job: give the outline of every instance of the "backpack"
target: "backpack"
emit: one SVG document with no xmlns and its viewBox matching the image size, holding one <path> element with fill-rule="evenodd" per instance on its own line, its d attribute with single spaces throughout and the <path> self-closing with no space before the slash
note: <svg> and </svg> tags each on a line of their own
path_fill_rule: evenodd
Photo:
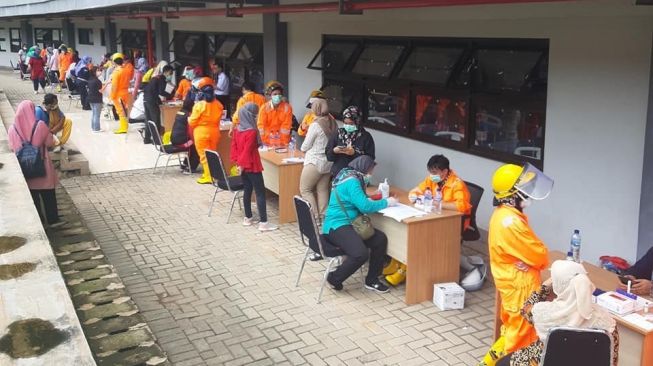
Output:
<svg viewBox="0 0 653 366">
<path fill-rule="evenodd" d="M 37 121 L 34 125 L 31 134 L 30 140 L 26 141 L 14 126 L 14 129 L 22 141 L 22 145 L 16 152 L 17 159 L 19 163 L 24 176 L 27 179 L 42 177 L 46 175 L 44 160 L 41 153 L 40 149 L 31 144 L 36 128 L 40 121 Z"/>
</svg>

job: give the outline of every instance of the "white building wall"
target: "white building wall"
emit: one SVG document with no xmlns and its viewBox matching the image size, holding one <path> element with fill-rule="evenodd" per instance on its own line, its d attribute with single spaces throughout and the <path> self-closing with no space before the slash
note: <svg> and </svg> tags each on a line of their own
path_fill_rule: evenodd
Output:
<svg viewBox="0 0 653 366">
<path fill-rule="evenodd" d="M 20 28 L 20 25 L 18 21 L 0 21 L 0 38 L 5 38 L 5 42 L 2 42 L 2 47 L 5 51 L 0 52 L 0 67 L 10 67 L 10 61 L 16 64 L 18 59 L 18 54 L 10 51 L 10 28 Z"/>
<path fill-rule="evenodd" d="M 104 27 L 104 21 L 101 19 L 89 21 L 90 20 L 79 20 L 75 19 L 73 22 L 75 26 L 75 38 L 76 48 L 79 52 L 80 57 L 91 56 L 93 60 L 93 63 L 98 63 L 106 52 L 106 47 L 101 44 L 101 31 Z M 80 44 L 78 28 L 87 29 L 92 29 L 93 33 L 93 45 L 84 45 Z"/>
<path fill-rule="evenodd" d="M 321 72 L 305 68 L 321 45 L 322 34 L 413 36 L 550 38 L 550 54 L 544 170 L 556 180 L 553 193 L 547 200 L 535 203 L 528 211 L 532 226 L 550 248 L 567 251 L 571 231 L 577 227 L 583 234 L 583 257 L 594 262 L 602 254 L 615 254 L 634 261 L 637 247 L 639 204 L 651 50 L 652 22 L 650 17 L 583 17 L 511 20 L 507 19 L 445 20 L 446 15 L 435 15 L 432 20 L 425 19 L 424 12 L 415 10 L 412 17 L 395 14 L 390 20 L 388 12 L 376 12 L 373 16 L 289 17 L 289 94 L 298 118 L 305 112 L 303 104 L 310 91 L 321 85 Z M 388 177 L 391 183 L 408 190 L 426 175 L 426 160 L 433 154 L 442 153 L 449 157 L 455 170 L 465 179 L 483 186 L 486 191 L 478 211 L 478 225 L 486 230 L 493 209 L 492 202 L 491 177 L 499 162 L 382 132 L 371 130 L 376 142 L 378 166 L 374 173 L 377 179 Z M 468 10 L 468 18 L 474 18 L 476 13 Z"/>
</svg>

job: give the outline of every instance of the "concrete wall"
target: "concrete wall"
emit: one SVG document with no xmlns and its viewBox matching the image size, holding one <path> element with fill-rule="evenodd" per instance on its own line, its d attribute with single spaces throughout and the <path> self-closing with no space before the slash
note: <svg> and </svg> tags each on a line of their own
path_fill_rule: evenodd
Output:
<svg viewBox="0 0 653 366">
<path fill-rule="evenodd" d="M 486 19 L 500 16 L 467 6 L 467 19 L 445 20 L 464 16 L 451 10 L 452 14 L 428 14 L 432 11 L 369 12 L 362 16 L 288 16 L 283 19 L 289 22 L 290 98 L 299 118 L 305 111 L 303 104 L 309 91 L 321 85 L 321 72 L 305 69 L 320 45 L 322 34 L 470 37 L 517 37 L 550 39 L 550 50 L 546 137 L 544 169 L 556 182 L 553 194 L 545 201 L 535 203 L 528 211 L 533 228 L 552 249 L 567 250 L 572 229 L 579 228 L 583 235 L 583 258 L 595 262 L 602 254 L 616 254 L 632 260 L 636 257 L 640 193 L 651 52 L 652 21 L 650 16 L 606 17 L 571 17 L 528 19 L 525 14 L 515 15 L 518 19 Z M 432 154 L 443 153 L 449 157 L 455 170 L 465 179 L 481 185 L 486 189 L 478 214 L 478 225 L 486 229 L 491 213 L 491 177 L 499 162 L 372 130 L 377 147 L 377 158 L 380 164 L 375 173 L 378 180 L 388 176 L 391 183 L 409 189 L 426 174 L 425 163 Z"/>
</svg>

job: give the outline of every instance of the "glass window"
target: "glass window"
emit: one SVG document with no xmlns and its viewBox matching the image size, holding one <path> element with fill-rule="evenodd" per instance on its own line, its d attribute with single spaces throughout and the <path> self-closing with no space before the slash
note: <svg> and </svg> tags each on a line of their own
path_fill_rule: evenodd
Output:
<svg viewBox="0 0 653 366">
<path fill-rule="evenodd" d="M 405 131 L 408 131 L 408 103 L 407 92 L 388 88 L 379 88 L 371 87 L 367 89 L 367 122 L 371 125 L 383 126 Z"/>
<path fill-rule="evenodd" d="M 146 51 L 147 39 L 147 31 L 133 30 L 122 30 L 120 37 L 122 41 L 123 53 L 132 54 L 136 50 Z M 153 39 L 156 39 L 156 36 L 153 32 L 152 35 Z M 152 42 L 153 48 L 155 47 L 155 42 Z M 147 52 L 143 52 L 144 55 Z"/>
<path fill-rule="evenodd" d="M 416 47 L 410 54 L 399 74 L 398 78 L 435 83 L 442 85 L 446 84 L 448 78 L 463 52 L 463 50 L 458 48 L 419 47 Z"/>
<path fill-rule="evenodd" d="M 394 67 L 406 46 L 399 45 L 369 44 L 365 47 L 358 59 L 352 71 L 358 74 L 369 75 L 383 77 L 389 77 Z"/>
<path fill-rule="evenodd" d="M 262 37 L 246 37 L 245 41 L 239 50 L 236 59 L 243 61 L 254 61 L 261 52 L 262 51 L 263 43 Z"/>
<path fill-rule="evenodd" d="M 10 51 L 16 53 L 14 52 L 18 52 L 21 48 L 20 28 L 19 30 L 19 28 L 10 28 Z"/>
<path fill-rule="evenodd" d="M 226 36 L 222 41 L 217 52 L 216 51 L 215 56 L 221 58 L 225 59 L 230 58 L 241 41 L 241 37 L 232 37 Z M 215 42 L 218 43 L 220 42 Z"/>
<path fill-rule="evenodd" d="M 38 28 L 34 28 L 35 38 L 35 43 L 40 46 L 48 45 L 53 43 L 53 41 L 61 41 L 61 29 Z"/>
<path fill-rule="evenodd" d="M 105 46 L 106 44 L 105 35 L 105 31 L 102 27 L 102 29 L 100 29 L 100 34 L 101 46 Z"/>
<path fill-rule="evenodd" d="M 542 158 L 546 103 L 542 100 L 528 101 L 510 101 L 503 97 L 485 97 L 475 101 L 475 145 L 485 147 L 489 149 L 506 153 L 525 156 L 540 161 Z"/>
<path fill-rule="evenodd" d="M 173 41 L 172 41 L 174 49 L 175 59 L 185 66 L 189 64 L 194 65 L 202 65 L 203 61 L 203 53 L 202 34 L 196 33 L 175 32 Z"/>
<path fill-rule="evenodd" d="M 362 88 L 353 84 L 343 83 L 338 81 L 326 80 L 322 88 L 322 90 L 326 96 L 329 110 L 333 116 L 339 117 L 344 109 L 351 105 L 355 105 L 361 108 L 362 96 Z"/>
<path fill-rule="evenodd" d="M 335 72 L 341 72 L 347 64 L 348 62 L 359 46 L 358 42 L 350 41 L 328 41 L 313 59 L 307 68 Z"/>
<path fill-rule="evenodd" d="M 430 93 L 420 92 L 415 95 L 415 107 L 414 111 L 415 131 L 417 134 L 430 136 L 463 143 L 466 132 L 466 127 L 468 119 L 468 103 L 467 98 L 449 96 L 444 93 Z"/>
<path fill-rule="evenodd" d="M 93 39 L 93 30 L 91 29 L 78 28 L 78 35 L 79 43 L 85 45 L 92 45 L 94 44 Z"/>
<path fill-rule="evenodd" d="M 476 88 L 486 90 L 504 90 L 521 91 L 535 67 L 542 54 L 542 51 L 526 51 L 483 49 L 479 49 L 476 53 L 476 77 L 475 75 Z"/>
</svg>

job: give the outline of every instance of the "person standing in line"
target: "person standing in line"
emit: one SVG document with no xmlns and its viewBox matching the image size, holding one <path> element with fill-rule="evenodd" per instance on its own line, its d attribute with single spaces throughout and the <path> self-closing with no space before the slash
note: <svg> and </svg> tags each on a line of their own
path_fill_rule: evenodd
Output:
<svg viewBox="0 0 653 366">
<path fill-rule="evenodd" d="M 146 121 L 153 121 L 156 125 L 159 132 L 162 131 L 160 106 L 163 100 L 169 99 L 172 95 L 166 91 L 167 83 L 171 81 L 173 69 L 170 65 L 165 65 L 162 70 L 162 74 L 152 77 L 149 83 L 145 86 L 144 93 L 144 102 Z M 146 144 L 152 144 L 152 137 L 149 128 L 146 128 L 143 142 Z"/>
<path fill-rule="evenodd" d="M 224 107 L 227 112 L 227 116 L 231 116 L 230 98 L 230 80 L 228 76 L 225 72 L 224 63 L 217 58 L 214 59 L 213 70 L 215 75 L 216 85 L 215 93 L 217 98 Z"/>
<path fill-rule="evenodd" d="M 145 73 L 148 71 L 149 67 L 148 63 L 145 57 L 143 56 L 140 50 L 135 53 L 134 57 L 136 64 L 134 73 L 132 97 L 135 101 L 139 91 L 142 87 L 142 79 Z"/>
<path fill-rule="evenodd" d="M 49 155 L 46 150 L 54 144 L 53 136 L 50 132 L 47 125 L 35 117 L 35 107 L 32 101 L 25 100 L 18 105 L 14 119 L 14 123 L 8 131 L 8 140 L 10 148 L 15 152 L 20 150 L 24 141 L 31 141 L 32 145 L 40 150 L 45 168 L 45 176 L 26 179 L 27 184 L 35 206 L 42 220 L 47 224 L 49 228 L 57 228 L 67 223 L 59 218 L 55 189 L 58 182 L 58 177 Z M 45 219 L 42 215 L 42 208 L 45 212 Z"/>
<path fill-rule="evenodd" d="M 330 140 L 326 150 L 327 159 L 333 163 L 331 171 L 333 177 L 337 176 L 341 169 L 348 166 L 348 164 L 356 158 L 362 155 L 369 155 L 374 161 L 375 157 L 375 144 L 372 135 L 362 126 L 361 115 L 359 108 L 355 106 L 349 106 L 342 112 L 343 125 L 338 131 Z"/>
<path fill-rule="evenodd" d="M 52 85 L 56 86 L 56 91 L 59 92 L 61 91 L 61 87 L 59 83 L 59 48 L 53 48 L 52 53 L 48 59 L 47 64 L 48 73 L 48 77 Z"/>
<path fill-rule="evenodd" d="M 30 77 L 33 82 L 34 94 L 38 94 L 39 84 L 45 94 L 45 87 L 46 83 L 45 76 L 45 66 L 46 64 L 44 59 L 37 55 L 29 58 Z"/>
<path fill-rule="evenodd" d="M 243 197 L 243 202 L 245 213 L 245 217 L 243 221 L 243 226 L 250 226 L 254 224 L 253 214 L 251 208 L 251 200 L 252 192 L 255 191 L 256 195 L 256 202 L 260 220 L 258 224 L 258 230 L 263 231 L 270 231 L 278 229 L 278 226 L 269 222 L 268 220 L 266 208 L 265 186 L 262 172 L 263 168 L 258 148 L 262 143 L 256 124 L 257 116 L 259 108 L 255 103 L 247 103 L 239 109 L 239 118 L 240 122 L 232 140 L 231 147 L 231 159 L 240 168 L 242 181 L 244 186 Z"/>
<path fill-rule="evenodd" d="M 62 84 L 65 82 L 66 74 L 70 66 L 73 62 L 73 54 L 66 45 L 62 44 L 59 48 L 59 57 L 58 61 L 59 67 L 59 80 Z M 66 84 L 63 85 L 66 86 Z"/>
<path fill-rule="evenodd" d="M 20 50 L 18 52 L 18 65 L 20 69 L 21 75 L 21 81 L 24 77 L 24 74 L 27 74 L 28 70 L 28 63 L 27 56 L 28 50 L 27 45 L 23 43 Z"/>
<path fill-rule="evenodd" d="M 103 105 L 103 97 L 101 91 L 102 87 L 102 83 L 99 78 L 103 72 L 100 69 L 94 66 L 89 71 L 89 77 L 87 85 L 88 91 L 87 101 L 89 104 L 92 111 L 91 128 L 94 133 L 101 132 L 100 119 L 101 112 Z"/>
<path fill-rule="evenodd" d="M 131 76 L 123 67 L 124 55 L 120 53 L 116 53 L 111 56 L 113 62 L 116 66 L 111 75 L 111 99 L 116 110 L 119 116 L 119 128 L 114 130 L 114 134 L 124 134 L 128 132 L 128 117 L 129 113 L 127 109 L 131 102 L 131 95 L 128 90 Z"/>
<path fill-rule="evenodd" d="M 83 110 L 92 110 L 88 101 L 88 93 L 87 84 L 90 77 L 90 73 L 89 69 L 92 65 L 92 58 L 89 56 L 84 56 L 81 60 L 76 63 L 74 74 L 75 78 L 75 87 L 77 91 L 80 95 L 80 98 Z"/>
<path fill-rule="evenodd" d="M 304 165 L 300 179 L 300 195 L 309 202 L 313 210 L 313 214 L 317 219 L 317 223 L 323 220 L 325 211 L 329 200 L 329 185 L 331 176 L 330 171 L 332 164 L 326 157 L 325 150 L 329 140 L 337 131 L 338 126 L 334 119 L 330 116 L 327 103 L 325 99 L 317 99 L 312 102 L 311 110 L 315 118 L 312 122 L 316 122 L 309 127 L 304 141 L 301 147 L 301 151 L 305 152 Z"/>
<path fill-rule="evenodd" d="M 214 83 L 211 78 L 205 77 L 198 81 L 197 88 L 199 89 L 198 100 L 193 107 L 192 113 L 188 120 L 189 125 L 193 130 L 194 143 L 198 153 L 204 174 L 197 180 L 197 184 L 211 184 L 212 180 L 207 161 L 205 150 L 216 150 L 220 139 L 220 121 L 223 111 L 223 105 L 215 98 Z"/>
<path fill-rule="evenodd" d="M 543 200 L 550 194 L 553 184 L 553 180 L 527 162 L 524 166 L 505 164 L 496 170 L 492 179 L 492 184 L 496 207 L 490 219 L 488 234 L 488 243 L 491 269 L 498 295 L 501 300 L 500 317 L 502 322 L 501 337 L 484 358 L 484 364 L 494 364 L 499 357 L 530 345 L 538 339 L 535 328 L 520 313 L 523 304 L 534 291 L 538 290 L 541 284 L 540 272 L 548 266 L 548 248 L 537 236 L 531 227 L 524 209 L 529 206 L 532 200 Z"/>
</svg>

